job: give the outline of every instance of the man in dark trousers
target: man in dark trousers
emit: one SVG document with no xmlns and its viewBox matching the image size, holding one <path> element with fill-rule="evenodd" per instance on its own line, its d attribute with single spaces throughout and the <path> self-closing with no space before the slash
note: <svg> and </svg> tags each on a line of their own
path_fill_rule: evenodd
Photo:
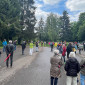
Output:
<svg viewBox="0 0 85 85">
<path fill-rule="evenodd" d="M 24 40 L 21 45 L 22 45 L 22 55 L 24 55 L 24 51 L 26 47 L 26 42 Z"/>
<path fill-rule="evenodd" d="M 51 49 L 51 53 L 53 50 L 53 42 L 50 43 Z"/>
<path fill-rule="evenodd" d="M 69 58 L 69 55 L 72 50 L 72 46 L 70 42 L 69 45 L 67 47 L 67 58 Z"/>
<path fill-rule="evenodd" d="M 6 45 L 6 51 L 7 57 L 9 56 L 8 60 L 7 58 L 6 63 L 6 66 L 9 67 L 9 57 L 10 58 L 10 67 L 12 67 L 13 61 L 13 57 L 14 45 L 13 45 L 11 40 L 9 40 L 9 44 Z M 10 54 L 10 57 L 9 55 Z"/>
</svg>

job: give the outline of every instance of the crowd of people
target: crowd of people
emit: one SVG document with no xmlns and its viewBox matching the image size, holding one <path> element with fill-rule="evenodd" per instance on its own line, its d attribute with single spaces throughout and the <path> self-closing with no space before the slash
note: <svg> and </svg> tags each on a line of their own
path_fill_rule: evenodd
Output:
<svg viewBox="0 0 85 85">
<path fill-rule="evenodd" d="M 61 68 L 63 64 L 64 68 L 64 69 L 66 73 L 66 78 L 67 76 L 66 81 L 66 85 L 77 85 L 78 81 L 78 75 L 80 71 L 80 85 L 85 85 L 85 59 L 84 57 L 80 63 L 79 62 L 76 58 L 76 50 L 79 49 L 79 45 L 81 44 L 77 43 L 74 43 L 70 42 L 66 47 L 66 44 L 64 43 L 54 43 L 52 42 L 49 44 L 51 48 L 51 51 L 53 51 L 53 46 L 57 47 L 56 48 L 56 50 L 54 50 L 54 53 L 53 58 L 52 56 L 50 60 L 51 66 L 50 71 L 50 75 L 51 79 L 50 77 L 51 85 L 57 85 L 58 79 L 61 75 Z M 66 56 L 67 53 L 67 59 L 65 58 Z M 64 64 L 63 62 L 64 59 Z M 62 59 L 63 57 L 63 61 Z"/>
<path fill-rule="evenodd" d="M 12 67 L 13 61 L 13 54 L 15 50 L 16 52 L 16 48 L 17 40 L 11 41 L 13 40 L 9 40 L 8 44 L 5 38 L 3 42 L 2 41 L 3 48 L 3 52 L 6 52 L 7 57 L 6 58 L 6 65 L 8 69 L 9 65 L 9 57 L 10 59 L 10 67 Z M 33 52 L 33 48 L 36 47 L 36 52 L 40 51 L 39 50 L 39 45 L 40 43 L 42 48 L 42 46 L 46 46 L 46 42 L 42 42 L 41 40 L 41 42 L 37 41 L 38 42 L 33 43 L 33 41 L 29 41 L 31 42 L 28 42 L 29 50 L 29 55 L 31 55 L 32 57 Z M 24 53 L 26 46 L 27 42 L 23 40 L 21 43 L 22 53 L 22 55 L 26 54 Z M 0 58 L 2 53 L 0 50 Z"/>
<path fill-rule="evenodd" d="M 66 81 L 66 85 L 71 85 L 72 81 L 73 83 L 73 85 L 77 85 L 78 77 L 77 78 L 79 71 L 80 73 L 80 77 L 81 85 L 85 85 L 85 81 L 84 83 L 85 79 L 85 58 L 79 63 L 77 59 L 76 58 L 76 50 L 79 49 L 79 54 L 81 54 L 82 47 L 80 43 L 75 42 L 75 43 L 70 42 L 67 46 L 66 43 L 67 42 L 63 42 L 57 43 L 58 42 L 52 43 L 54 42 L 48 42 L 48 44 L 49 44 L 51 48 L 51 52 L 53 52 L 54 45 L 56 49 L 55 51 L 54 49 L 54 53 L 53 57 L 51 57 L 50 61 L 51 65 L 50 72 L 50 77 L 51 85 L 57 85 L 58 81 L 58 78 L 61 77 L 61 67 L 64 66 L 64 70 L 66 71 L 67 80 Z M 6 40 L 5 38 L 2 44 L 3 44 L 3 52 L 6 52 L 7 58 L 6 63 L 7 69 L 9 66 L 9 57 L 10 59 L 10 67 L 12 67 L 13 63 L 13 54 L 16 49 L 16 45 L 17 41 L 16 39 L 14 42 L 11 40 L 10 39 L 8 45 Z M 39 44 L 41 44 L 41 47 L 46 46 L 46 42 L 40 41 L 42 42 L 36 41 L 38 42 L 33 43 L 33 41 L 30 41 L 29 45 L 30 51 L 29 49 L 29 54 L 32 55 L 33 53 L 33 49 L 35 45 L 36 49 L 36 52 L 40 51 L 39 50 Z M 27 45 L 26 41 L 22 41 L 21 45 L 22 49 L 22 55 L 24 55 L 24 51 L 26 47 L 26 43 Z M 85 52 L 85 43 L 83 43 L 83 46 Z M 67 55 L 67 60 L 66 58 Z"/>
</svg>

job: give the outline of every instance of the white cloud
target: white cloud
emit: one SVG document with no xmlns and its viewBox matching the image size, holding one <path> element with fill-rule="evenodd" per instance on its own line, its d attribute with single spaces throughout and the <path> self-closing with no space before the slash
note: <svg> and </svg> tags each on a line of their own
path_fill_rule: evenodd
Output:
<svg viewBox="0 0 85 85">
<path fill-rule="evenodd" d="M 70 8 L 70 11 L 85 11 L 85 0 L 69 0 L 66 2 L 66 6 L 69 10 Z"/>
<path fill-rule="evenodd" d="M 70 22 L 77 21 L 78 21 L 80 13 L 73 15 L 69 15 L 70 21 Z"/>
<path fill-rule="evenodd" d="M 44 3 L 47 4 L 52 5 L 57 4 L 62 0 L 43 0 Z"/>
<path fill-rule="evenodd" d="M 51 12 L 46 12 L 42 10 L 41 9 L 42 5 L 40 4 L 36 4 L 37 8 L 35 14 L 37 21 L 36 26 L 37 26 L 39 21 L 41 17 L 45 20 L 44 21 L 47 19 L 47 15 Z"/>
</svg>

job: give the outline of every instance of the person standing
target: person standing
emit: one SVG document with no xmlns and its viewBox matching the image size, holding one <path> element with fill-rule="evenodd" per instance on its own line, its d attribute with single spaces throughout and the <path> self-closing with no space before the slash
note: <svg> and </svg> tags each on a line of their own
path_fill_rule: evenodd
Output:
<svg viewBox="0 0 85 85">
<path fill-rule="evenodd" d="M 66 84 L 67 85 L 71 85 L 71 84 L 73 80 L 73 85 L 77 85 L 77 74 L 78 74 L 80 70 L 80 66 L 79 63 L 75 57 L 75 53 L 74 52 L 70 52 L 69 57 L 69 58 L 66 62 L 64 69 L 65 69 L 67 77 Z"/>
<path fill-rule="evenodd" d="M 85 41 L 84 43 L 84 52 L 85 50 Z"/>
<path fill-rule="evenodd" d="M 63 47 L 63 49 L 62 56 L 64 60 L 64 64 L 65 63 L 65 59 L 66 53 L 66 47 L 64 43 L 62 47 Z"/>
<path fill-rule="evenodd" d="M 82 46 L 81 44 L 78 45 L 79 53 L 80 54 L 81 54 Z"/>
<path fill-rule="evenodd" d="M 62 44 L 60 44 L 59 49 L 59 53 L 62 54 L 63 48 L 62 49 Z"/>
<path fill-rule="evenodd" d="M 41 47 L 43 47 L 43 41 L 41 41 Z"/>
<path fill-rule="evenodd" d="M 81 85 L 85 85 L 85 81 L 84 83 L 85 79 L 85 58 L 81 60 L 80 65 L 81 68 L 80 73 L 80 81 Z"/>
<path fill-rule="evenodd" d="M 1 50 L 0 52 L 0 58 L 1 56 Z"/>
<path fill-rule="evenodd" d="M 72 46 L 70 42 L 69 45 L 68 44 L 66 51 L 67 49 L 67 58 L 69 58 L 69 55 L 72 50 Z"/>
<path fill-rule="evenodd" d="M 14 44 L 14 50 L 16 50 L 16 44 L 17 40 L 15 40 L 13 44 Z"/>
<path fill-rule="evenodd" d="M 57 42 L 55 42 L 55 46 L 57 49 Z"/>
<path fill-rule="evenodd" d="M 3 44 L 3 52 L 5 52 L 5 50 L 7 43 L 6 39 L 5 38 L 2 44 Z"/>
<path fill-rule="evenodd" d="M 12 40 L 9 40 L 9 44 L 6 45 L 6 50 L 7 58 L 10 54 L 10 56 L 7 60 L 6 62 L 6 66 L 9 67 L 9 59 L 10 57 L 10 67 L 12 67 L 13 61 L 13 57 L 14 45 L 12 44 Z"/>
<path fill-rule="evenodd" d="M 54 52 L 54 56 L 52 57 L 51 57 L 50 61 L 51 65 L 50 72 L 50 85 L 57 85 L 58 81 L 58 77 L 59 78 L 61 74 L 61 69 L 60 71 L 62 64 L 62 62 L 59 54 L 59 50 L 55 50 Z"/>
<path fill-rule="evenodd" d="M 38 48 L 39 48 L 38 42 L 36 42 L 36 52 L 40 51 L 39 50 Z"/>
<path fill-rule="evenodd" d="M 51 42 L 50 44 L 51 48 L 51 53 L 53 50 L 53 43 Z"/>
<path fill-rule="evenodd" d="M 30 44 L 30 55 L 34 54 L 33 53 L 33 41 L 31 41 Z"/>
<path fill-rule="evenodd" d="M 24 51 L 26 47 L 26 44 L 24 40 L 21 45 L 22 47 L 22 55 L 24 55 Z"/>
</svg>

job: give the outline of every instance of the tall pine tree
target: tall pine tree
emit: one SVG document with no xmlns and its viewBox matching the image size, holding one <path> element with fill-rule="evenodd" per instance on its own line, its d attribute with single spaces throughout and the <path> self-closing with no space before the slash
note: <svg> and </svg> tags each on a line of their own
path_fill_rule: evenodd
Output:
<svg viewBox="0 0 85 85">
<path fill-rule="evenodd" d="M 60 18 L 62 23 L 61 26 L 61 40 L 64 41 L 70 41 L 71 37 L 71 33 L 70 22 L 69 17 L 67 11 L 64 11 L 63 14 L 64 15 L 60 17 L 62 18 Z"/>
<path fill-rule="evenodd" d="M 38 22 L 37 33 L 40 41 L 44 39 L 44 22 L 42 17 L 41 16 L 39 23 Z"/>
<path fill-rule="evenodd" d="M 9 39 L 11 39 L 16 36 L 16 31 L 18 27 L 17 27 L 16 23 L 20 22 L 19 21 L 20 8 L 19 4 L 17 0 L 0 0 L 0 9 L 1 7 L 0 12 L 0 35 L 1 33 L 0 37 L 2 41 L 4 38 Z"/>
<path fill-rule="evenodd" d="M 23 27 L 22 32 L 23 38 L 28 39 L 30 40 L 34 38 L 34 30 L 36 22 L 35 13 L 36 6 L 35 8 L 34 5 L 34 1 L 32 0 L 19 0 L 21 7 L 21 20 Z"/>
</svg>

